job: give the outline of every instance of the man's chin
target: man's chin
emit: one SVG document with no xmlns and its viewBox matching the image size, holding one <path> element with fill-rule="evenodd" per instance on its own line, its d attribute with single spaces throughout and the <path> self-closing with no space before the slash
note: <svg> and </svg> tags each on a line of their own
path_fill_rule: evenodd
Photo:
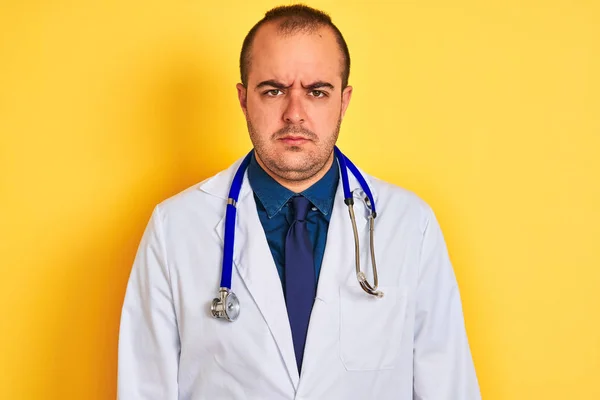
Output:
<svg viewBox="0 0 600 400">
<path fill-rule="evenodd" d="M 294 155 L 286 156 L 285 159 L 280 159 L 274 164 L 275 173 L 286 179 L 293 180 L 300 180 L 310 178 L 314 174 L 315 166 L 305 157 L 294 157 Z"/>
<path fill-rule="evenodd" d="M 276 164 L 278 171 L 282 173 L 297 174 L 305 174 L 311 170 L 311 165 L 307 164 L 306 160 L 292 160 L 286 159 Z"/>
</svg>

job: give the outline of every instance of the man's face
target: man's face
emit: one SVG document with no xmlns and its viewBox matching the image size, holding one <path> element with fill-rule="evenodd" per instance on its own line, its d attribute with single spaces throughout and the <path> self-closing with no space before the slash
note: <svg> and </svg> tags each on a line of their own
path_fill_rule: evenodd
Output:
<svg viewBox="0 0 600 400">
<path fill-rule="evenodd" d="M 274 174 L 288 181 L 300 181 L 309 179 L 329 165 L 341 122 L 351 97 L 352 87 L 347 87 L 342 93 L 342 55 L 332 30 L 324 27 L 310 33 L 298 33 L 291 35 L 281 35 L 273 22 L 259 28 L 252 45 L 247 87 L 238 84 L 238 96 L 247 121 L 250 136 L 261 164 Z"/>
</svg>

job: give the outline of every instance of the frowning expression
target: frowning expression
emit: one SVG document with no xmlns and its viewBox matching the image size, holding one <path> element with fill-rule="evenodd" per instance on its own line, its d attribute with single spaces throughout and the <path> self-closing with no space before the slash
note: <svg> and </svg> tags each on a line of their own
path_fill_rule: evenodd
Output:
<svg viewBox="0 0 600 400">
<path fill-rule="evenodd" d="M 249 132 L 259 160 L 270 172 L 288 181 L 306 180 L 318 173 L 331 161 L 332 152 L 338 136 L 340 125 L 351 96 L 352 87 L 342 88 L 343 57 L 332 29 L 325 27 L 306 32 L 302 31 L 289 35 L 278 33 L 277 23 L 267 23 L 259 29 L 252 45 L 247 86 L 238 85 L 238 96 L 247 121 Z"/>
</svg>

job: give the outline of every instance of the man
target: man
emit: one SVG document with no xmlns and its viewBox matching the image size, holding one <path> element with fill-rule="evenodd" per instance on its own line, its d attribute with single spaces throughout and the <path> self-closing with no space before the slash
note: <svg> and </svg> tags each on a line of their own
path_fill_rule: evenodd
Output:
<svg viewBox="0 0 600 400">
<path fill-rule="evenodd" d="M 136 255 L 123 307 L 119 349 L 119 399 L 428 399 L 468 400 L 481 398 L 464 326 L 459 293 L 440 228 L 429 206 L 409 192 L 364 174 L 377 211 L 374 240 L 379 286 L 370 293 L 357 282 L 354 233 L 342 191 L 342 155 L 333 151 L 353 91 L 348 82 L 350 59 L 345 40 L 326 14 L 303 5 L 274 8 L 248 33 L 240 57 L 241 80 L 236 89 L 254 147 L 242 176 L 240 198 L 227 200 L 240 160 L 227 170 L 161 203 L 155 209 Z M 212 317 L 210 304 L 218 291 L 223 257 L 227 206 L 236 212 L 231 289 L 236 293 L 241 308 L 234 322 Z M 349 187 L 354 193 L 361 268 L 372 287 L 376 273 L 369 252 L 370 216 L 360 180 L 350 173 Z M 235 304 L 226 310 L 235 314 Z"/>
</svg>

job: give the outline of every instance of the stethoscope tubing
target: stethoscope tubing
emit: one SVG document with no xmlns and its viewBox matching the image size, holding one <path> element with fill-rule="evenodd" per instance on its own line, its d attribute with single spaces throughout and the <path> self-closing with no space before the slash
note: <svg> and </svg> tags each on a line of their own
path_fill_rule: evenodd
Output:
<svg viewBox="0 0 600 400">
<path fill-rule="evenodd" d="M 253 149 L 243 160 L 237 170 L 231 184 L 227 202 L 225 221 L 224 244 L 222 266 L 222 272 L 220 286 L 222 288 L 231 289 L 233 261 L 235 238 L 235 224 L 237 213 L 237 204 L 245 173 L 252 157 Z M 375 218 L 376 214 L 375 204 L 372 193 L 366 181 L 357 168 L 335 145 L 334 150 L 339 163 L 345 203 L 351 209 L 354 203 L 353 196 L 349 186 L 348 169 L 355 176 L 370 202 L 370 206 L 372 213 L 372 218 Z M 375 288 L 377 287 L 377 283 L 375 283 Z"/>
</svg>

